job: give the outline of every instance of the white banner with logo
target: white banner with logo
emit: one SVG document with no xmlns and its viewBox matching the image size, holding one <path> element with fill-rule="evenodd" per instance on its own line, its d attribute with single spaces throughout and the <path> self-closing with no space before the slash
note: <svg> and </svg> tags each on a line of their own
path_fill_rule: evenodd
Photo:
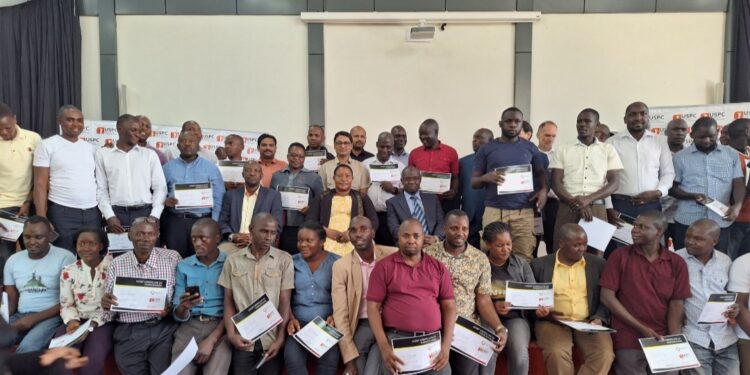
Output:
<svg viewBox="0 0 750 375">
<path fill-rule="evenodd" d="M 242 153 L 243 159 L 259 159 L 259 154 L 257 150 L 257 139 L 263 133 L 255 132 L 202 128 L 203 137 L 200 143 L 201 147 L 214 152 L 217 147 L 223 147 L 226 136 L 230 134 L 236 134 L 244 138 L 245 144 L 245 148 Z M 81 138 L 99 147 L 109 144 L 115 143 L 118 138 L 115 121 L 108 121 L 86 120 L 84 129 L 81 135 Z M 148 143 L 152 146 L 162 151 L 175 147 L 181 130 L 181 126 L 175 126 L 153 125 L 151 137 L 148 139 Z"/>
<path fill-rule="evenodd" d="M 750 103 L 729 103 L 726 104 L 687 106 L 654 107 L 649 109 L 650 119 L 650 125 L 652 132 L 660 134 L 665 130 L 669 122 L 676 119 L 681 119 L 685 120 L 688 126 L 692 126 L 695 121 L 701 117 L 710 117 L 714 118 L 719 126 L 719 130 L 736 119 L 745 118 L 750 118 Z"/>
</svg>

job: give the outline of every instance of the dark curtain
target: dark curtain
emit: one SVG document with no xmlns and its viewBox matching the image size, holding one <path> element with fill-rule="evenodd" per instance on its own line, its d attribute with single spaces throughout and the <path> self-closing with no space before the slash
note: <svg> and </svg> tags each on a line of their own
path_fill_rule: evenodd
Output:
<svg viewBox="0 0 750 375">
<path fill-rule="evenodd" d="M 735 36 L 734 54 L 732 64 L 730 102 L 750 102 L 750 1 L 741 0 L 734 2 L 736 15 Z"/>
<path fill-rule="evenodd" d="M 23 127 L 38 132 L 43 138 L 57 133 L 56 111 L 59 106 L 66 104 L 81 105 L 81 30 L 75 0 L 32 0 L 26 3 L 10 7 L 0 8 L 0 100 L 10 106 L 16 114 L 18 123 Z"/>
</svg>

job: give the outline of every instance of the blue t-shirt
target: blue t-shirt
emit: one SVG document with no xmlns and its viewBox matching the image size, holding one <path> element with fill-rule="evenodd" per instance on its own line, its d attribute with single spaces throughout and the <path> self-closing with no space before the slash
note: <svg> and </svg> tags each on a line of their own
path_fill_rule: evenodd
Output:
<svg viewBox="0 0 750 375">
<path fill-rule="evenodd" d="M 543 155 L 533 143 L 522 139 L 512 143 L 505 143 L 495 139 L 489 143 L 482 146 L 477 152 L 474 161 L 474 172 L 487 173 L 499 167 L 532 164 L 532 169 L 537 168 L 543 169 Z M 534 207 L 534 203 L 529 201 L 534 192 L 502 195 L 497 195 L 497 185 L 493 184 L 485 184 L 484 191 L 484 201 L 486 206 L 503 209 L 521 209 Z M 537 180 L 534 186 L 538 188 Z"/>
<path fill-rule="evenodd" d="M 14 254 L 6 261 L 4 272 L 4 285 L 14 285 L 19 291 L 18 313 L 39 312 L 59 304 L 60 280 L 61 271 L 65 266 L 74 262 L 76 258 L 70 251 L 50 245 L 50 249 L 47 255 L 40 259 L 33 259 L 29 258 L 27 249 Z"/>
</svg>

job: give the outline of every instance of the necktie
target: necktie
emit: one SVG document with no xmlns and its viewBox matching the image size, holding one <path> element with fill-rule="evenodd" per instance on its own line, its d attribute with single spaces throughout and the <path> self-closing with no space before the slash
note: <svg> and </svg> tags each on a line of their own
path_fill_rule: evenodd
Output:
<svg viewBox="0 0 750 375">
<path fill-rule="evenodd" d="M 412 213 L 413 217 L 414 217 L 422 224 L 425 235 L 429 234 L 429 232 L 425 214 L 421 205 L 420 199 L 419 201 L 416 196 L 410 196 L 413 203 L 414 209 Z"/>
</svg>

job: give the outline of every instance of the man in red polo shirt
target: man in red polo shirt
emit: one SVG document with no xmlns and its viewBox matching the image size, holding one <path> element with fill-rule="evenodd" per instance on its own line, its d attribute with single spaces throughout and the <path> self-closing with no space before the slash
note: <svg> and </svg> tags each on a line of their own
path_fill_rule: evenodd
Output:
<svg viewBox="0 0 750 375">
<path fill-rule="evenodd" d="M 368 320 L 381 352 L 384 374 L 397 373 L 405 359 L 397 356 L 391 346 L 391 339 L 417 336 L 427 333 L 441 331 L 441 350 L 428 374 L 451 374 L 448 362 L 456 314 L 456 307 L 450 272 L 447 267 L 434 258 L 422 252 L 424 234 L 421 223 L 413 218 L 404 221 L 400 226 L 398 239 L 399 251 L 379 261 L 371 274 L 367 294 Z"/>
<path fill-rule="evenodd" d="M 430 118 L 423 121 L 419 128 L 419 136 L 422 146 L 415 148 L 409 155 L 409 160 L 408 165 L 417 167 L 421 172 L 447 173 L 451 173 L 452 176 L 449 190 L 439 195 L 439 198 L 444 212 L 448 212 L 454 209 L 460 209 L 460 200 L 458 195 L 459 187 L 459 162 L 458 155 L 455 149 L 441 142 L 438 138 L 439 126 L 436 120 Z"/>
<path fill-rule="evenodd" d="M 600 280 L 602 303 L 612 312 L 611 325 L 617 332 L 612 335 L 615 352 L 615 372 L 619 375 L 639 374 L 650 373 L 645 356 L 638 342 L 638 338 L 652 337 L 660 338 L 664 335 L 680 334 L 682 330 L 682 320 L 684 316 L 684 299 L 691 297 L 687 265 L 681 257 L 661 246 L 660 241 L 667 226 L 667 220 L 663 213 L 656 211 L 649 211 L 637 216 L 632 231 L 633 245 L 618 249 L 610 255 Z"/>
</svg>

